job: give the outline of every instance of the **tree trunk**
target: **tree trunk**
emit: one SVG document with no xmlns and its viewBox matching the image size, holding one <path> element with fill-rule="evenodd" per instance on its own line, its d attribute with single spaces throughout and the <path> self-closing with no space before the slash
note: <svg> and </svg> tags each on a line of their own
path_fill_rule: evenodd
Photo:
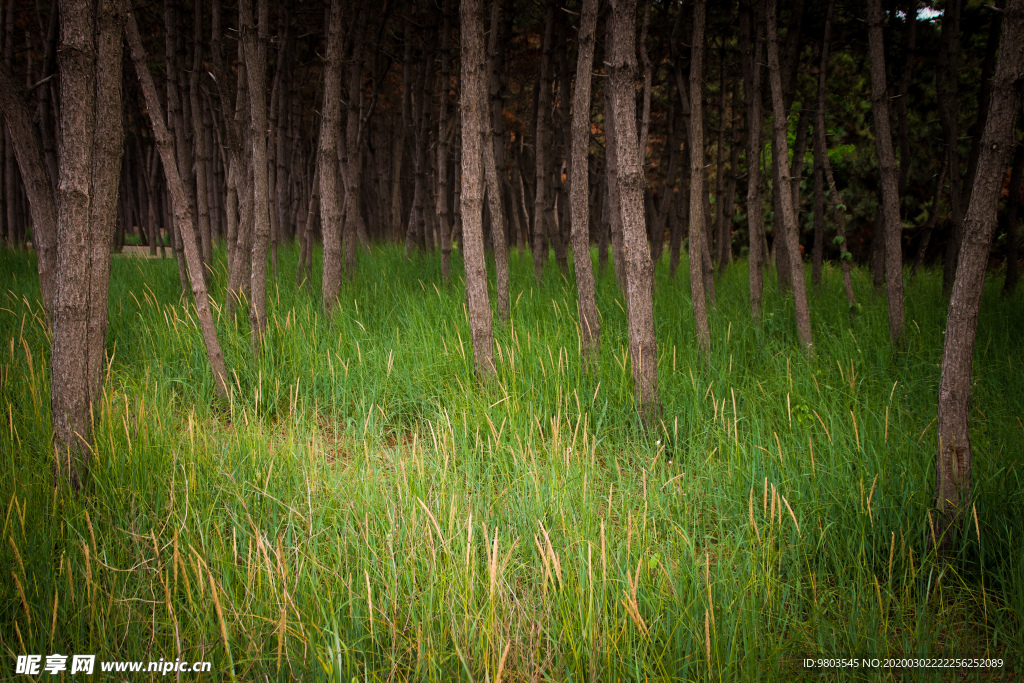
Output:
<svg viewBox="0 0 1024 683">
<path fill-rule="evenodd" d="M 899 200 L 899 173 L 892 144 L 883 37 L 883 18 L 880 0 L 868 0 L 868 26 L 871 73 L 872 106 L 875 129 L 875 139 L 881 177 L 882 195 L 882 208 L 884 220 L 886 292 L 890 335 L 895 346 L 901 347 L 904 330 L 904 315 L 902 253 L 902 224 Z"/>
<path fill-rule="evenodd" d="M 366 231 L 360 207 L 362 180 L 362 149 L 360 137 L 363 61 L 364 30 L 367 19 L 367 10 L 364 2 L 360 8 L 354 30 L 348 88 L 348 103 L 345 128 L 345 143 L 340 163 L 345 172 L 346 179 L 345 186 L 344 216 L 342 240 L 345 254 L 345 269 L 350 279 L 355 277 L 357 265 L 357 237 Z"/>
<path fill-rule="evenodd" d="M 209 203 L 207 174 L 210 161 L 206 154 L 205 130 L 203 124 L 203 109 L 201 101 L 199 79 L 202 68 L 202 22 L 203 4 L 202 0 L 196 0 L 194 6 L 194 32 L 192 68 L 189 74 L 189 93 L 192 132 L 197 216 L 197 227 L 203 262 L 208 267 L 212 264 L 213 250 Z"/>
<path fill-rule="evenodd" d="M 591 87 L 591 72 L 594 50 L 598 0 L 584 0 L 578 37 L 579 45 L 572 117 L 572 156 L 570 188 L 572 246 L 577 288 L 579 319 L 583 361 L 595 368 L 599 353 L 601 327 L 596 302 L 594 274 L 590 254 L 588 187 L 589 162 Z"/>
<path fill-rule="evenodd" d="M 778 194 L 782 215 L 777 236 L 785 241 L 791 262 L 791 275 L 798 335 L 806 353 L 813 354 L 813 341 L 802 260 L 800 254 L 796 218 L 792 204 L 790 168 L 788 159 L 787 120 L 783 98 L 778 52 L 778 36 L 776 28 L 777 0 L 768 0 L 767 15 L 768 47 L 768 62 L 773 106 L 774 156 L 781 184 Z"/>
<path fill-rule="evenodd" d="M 484 184 L 483 153 L 485 122 L 488 117 L 488 100 L 485 80 L 486 70 L 483 37 L 482 0 L 461 0 L 460 10 L 462 51 L 461 66 L 462 158 L 461 203 L 464 255 L 468 310 L 476 371 L 481 380 L 495 376 L 493 331 L 489 299 L 482 226 Z"/>
<path fill-rule="evenodd" d="M 266 69 L 266 48 L 269 33 L 268 0 L 258 0 L 258 32 L 254 26 L 250 0 L 240 0 L 239 10 L 243 45 L 246 55 L 251 133 L 253 180 L 253 208 L 250 301 L 250 323 L 254 347 L 257 351 L 261 349 L 267 326 L 266 299 L 266 277 L 270 230 L 268 162 L 267 155 L 267 112 L 265 75 Z"/>
<path fill-rule="evenodd" d="M 936 475 L 936 506 L 944 520 L 939 546 L 948 547 L 952 530 L 958 523 L 971 497 L 972 475 L 972 454 L 969 430 L 972 360 L 989 251 L 997 221 L 997 212 L 1007 164 L 1015 142 L 1015 121 L 1020 105 L 1024 74 L 1024 0 L 1009 0 L 1003 14 L 1002 36 L 978 163 L 978 169 L 964 221 L 963 236 L 947 319 L 942 367 L 938 397 Z"/>
<path fill-rule="evenodd" d="M 608 56 L 615 123 L 616 154 L 623 233 L 629 342 L 632 361 L 634 390 L 642 422 L 650 429 L 661 411 L 657 383 L 657 351 L 653 315 L 653 271 L 646 235 L 643 195 L 645 181 L 642 160 L 635 127 L 636 109 L 634 80 L 636 76 L 635 23 L 636 0 L 613 0 L 611 11 L 612 51 Z"/>
<path fill-rule="evenodd" d="M 703 99 L 704 65 L 706 49 L 705 42 L 706 0 L 695 0 L 693 33 L 690 69 L 690 95 L 691 109 L 689 142 L 690 150 L 689 252 L 690 283 L 698 346 L 704 357 L 710 359 L 710 337 L 703 271 L 703 254 L 707 249 L 704 243 L 707 234 L 706 217 L 704 203 L 706 195 L 706 174 L 704 160 L 704 116 Z"/>
<path fill-rule="evenodd" d="M 5 66 L 0 65 L 0 110 L 11 133 L 11 140 L 27 194 L 33 229 L 33 247 L 38 256 L 37 261 L 43 305 L 48 317 L 52 316 L 56 283 L 57 251 L 57 216 L 54 191 L 56 183 L 52 180 L 45 160 L 43 143 L 33 124 L 24 89 Z"/>
<path fill-rule="evenodd" d="M 920 241 L 915 259 L 910 274 L 910 281 L 914 279 L 918 270 L 923 264 L 939 213 L 938 211 L 944 186 L 947 169 L 945 155 L 943 155 L 940 173 L 937 175 L 933 199 Z"/>
<path fill-rule="evenodd" d="M 341 76 L 341 56 L 342 0 L 332 0 L 330 9 L 324 70 L 324 91 L 319 136 L 318 164 L 319 182 L 319 200 L 323 248 L 322 305 L 328 312 L 332 309 L 340 290 L 341 280 L 341 213 L 338 194 L 338 168 L 336 151 L 339 133 L 341 98 L 340 80 Z"/>
<path fill-rule="evenodd" d="M 548 256 L 547 238 L 555 228 L 552 221 L 553 215 L 553 206 L 548 194 L 550 182 L 548 156 L 550 152 L 549 115 L 551 107 L 551 48 L 555 6 L 553 0 L 546 0 L 545 27 L 539 76 L 539 84 L 536 97 L 537 114 L 534 139 L 535 153 L 535 196 L 533 216 L 534 233 L 533 238 L 533 258 L 535 281 L 539 284 L 542 279 L 544 266 Z"/>
<path fill-rule="evenodd" d="M 484 133 L 482 152 L 487 189 L 486 196 L 492 222 L 491 237 L 496 269 L 496 308 L 499 319 L 506 324 L 510 320 L 509 277 L 507 223 L 503 201 L 503 168 L 497 164 L 497 149 L 504 151 L 503 138 L 497 134 L 493 114 L 483 117 L 481 123 Z M 492 14 L 491 31 L 489 46 L 489 65 L 496 65 L 498 59 L 499 9 L 501 0 L 496 0 Z M 488 66 L 488 101 L 494 103 L 495 98 L 491 87 L 495 79 L 495 67 Z M 491 108 L 500 106 L 500 92 L 497 101 Z"/>
<path fill-rule="evenodd" d="M 437 182 L 438 188 L 436 202 L 436 208 L 440 223 L 440 232 L 442 271 L 442 279 L 446 286 L 450 283 L 450 261 L 452 242 L 450 217 L 448 205 L 449 182 L 448 173 L 448 155 L 449 148 L 447 131 L 448 121 L 448 107 L 451 84 L 450 73 L 450 52 L 449 48 L 451 0 L 444 1 L 440 48 L 440 98 L 438 112 Z"/>
<path fill-rule="evenodd" d="M 214 377 L 215 388 L 219 398 L 227 400 L 228 392 L 226 368 L 211 310 L 210 300 L 202 273 L 203 266 L 200 255 L 189 202 L 175 161 L 174 142 L 167 128 L 162 108 L 152 76 L 148 69 L 147 60 L 133 13 L 128 12 L 125 28 L 125 35 L 142 89 L 153 132 L 163 165 L 176 221 L 181 228 L 195 306 L 208 357 Z"/>
</svg>

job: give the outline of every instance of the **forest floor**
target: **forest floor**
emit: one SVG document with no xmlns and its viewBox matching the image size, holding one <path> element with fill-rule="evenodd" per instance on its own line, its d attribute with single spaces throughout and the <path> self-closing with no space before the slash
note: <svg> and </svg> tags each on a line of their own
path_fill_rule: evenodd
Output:
<svg viewBox="0 0 1024 683">
<path fill-rule="evenodd" d="M 378 247 L 361 255 L 358 279 L 345 285 L 332 318 L 319 308 L 319 273 L 303 291 L 294 286 L 295 250 L 281 250 L 280 279 L 269 287 L 267 346 L 254 356 L 246 316 L 215 311 L 233 387 L 229 403 L 218 403 L 193 308 L 181 295 L 174 259 L 114 258 L 105 393 L 95 412 L 94 454 L 86 487 L 78 496 L 53 486 L 47 343 L 33 256 L 0 251 L 0 455 L 1 459 L 0 652 L 6 663 L 23 654 L 96 654 L 98 660 L 211 660 L 215 679 L 485 681 L 864 679 L 983 680 L 1020 677 L 1024 647 L 1024 314 L 1024 294 L 1002 299 L 994 276 L 986 289 L 976 349 L 972 418 L 974 501 L 948 557 L 936 558 L 932 548 L 936 397 L 946 309 L 939 272 L 923 272 L 907 289 L 907 344 L 899 354 L 889 344 L 884 301 L 863 271 L 854 272 L 859 309 L 849 314 L 838 270 L 826 268 L 824 285 L 810 297 L 817 355 L 807 360 L 799 350 L 791 306 L 767 272 L 763 323 L 755 326 L 749 314 L 746 261 L 737 261 L 718 282 L 710 362 L 697 355 L 685 260 L 674 283 L 664 261 L 657 268 L 655 306 L 663 419 L 656 430 L 641 431 L 635 414 L 623 305 L 609 266 L 597 279 L 603 331 L 599 366 L 590 374 L 581 370 L 574 285 L 551 264 L 539 289 L 533 282 L 529 256 L 512 255 L 512 321 L 496 328 L 498 379 L 482 386 L 474 377 L 462 282 L 442 285 L 438 259 Z M 998 668 L 881 668 L 889 657 L 953 657 L 1003 660 Z M 224 253 L 219 255 L 210 284 L 217 302 L 224 302 Z M 805 668 L 805 660 L 851 658 L 858 668 Z"/>
</svg>

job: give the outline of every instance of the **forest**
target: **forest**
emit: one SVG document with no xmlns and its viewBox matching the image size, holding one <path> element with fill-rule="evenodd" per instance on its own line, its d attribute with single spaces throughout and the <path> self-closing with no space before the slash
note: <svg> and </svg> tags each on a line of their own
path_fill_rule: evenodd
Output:
<svg viewBox="0 0 1024 683">
<path fill-rule="evenodd" d="M 176 680 L 494 681 L 1014 680 L 1024 669 L 1024 295 L 1018 286 L 1024 193 L 1024 0 L 0 0 L 0 658 L 0 678 L 174 673 Z"/>
</svg>

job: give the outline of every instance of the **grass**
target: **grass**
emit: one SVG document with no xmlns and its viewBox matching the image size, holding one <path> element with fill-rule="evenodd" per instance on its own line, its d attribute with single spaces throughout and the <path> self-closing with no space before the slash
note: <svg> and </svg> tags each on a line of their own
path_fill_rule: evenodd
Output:
<svg viewBox="0 0 1024 683">
<path fill-rule="evenodd" d="M 174 260 L 114 260 L 110 299 L 109 366 L 103 399 L 95 408 L 94 457 L 87 487 L 78 497 L 52 485 L 47 346 L 31 256 L 1 252 L 0 385 L 1 512 L 0 649 L 8 662 L 17 654 L 92 653 L 100 660 L 213 660 L 217 679 L 560 681 L 819 679 L 801 660 L 819 657 L 953 656 L 1004 659 L 998 670 L 855 670 L 842 674 L 857 679 L 945 680 L 1019 675 L 1024 644 L 1024 508 L 1020 483 L 1024 405 L 1022 297 L 1001 299 L 997 280 L 987 286 L 978 336 L 972 416 L 976 513 L 954 541 L 952 557 L 938 560 L 930 552 L 937 389 L 945 312 L 940 273 L 925 272 L 907 289 L 907 350 L 897 355 L 889 347 L 884 302 L 863 272 L 854 273 L 862 311 L 848 316 L 838 270 L 826 270 L 824 287 L 811 298 L 817 356 L 807 361 L 798 350 L 791 307 L 768 278 L 763 325 L 749 319 L 745 262 L 736 263 L 718 284 L 710 364 L 697 356 L 687 277 L 669 281 L 666 262 L 657 266 L 655 295 L 663 421 L 653 433 L 639 429 L 632 392 L 623 303 L 609 271 L 597 278 L 604 333 L 599 368 L 590 376 L 580 369 L 574 286 L 551 265 L 542 288 L 533 284 L 529 255 L 512 257 L 512 323 L 497 331 L 498 381 L 482 386 L 474 378 L 462 283 L 442 286 L 438 260 L 386 247 L 361 255 L 359 278 L 344 285 L 334 317 L 320 311 L 318 280 L 310 291 L 293 286 L 296 252 L 282 250 L 280 282 L 269 289 L 267 348 L 254 358 L 245 314 L 218 322 L 233 387 L 229 404 L 218 404 L 193 310 L 180 295 Z M 213 294 L 222 302 L 226 278 L 220 253 L 211 280 Z"/>
</svg>

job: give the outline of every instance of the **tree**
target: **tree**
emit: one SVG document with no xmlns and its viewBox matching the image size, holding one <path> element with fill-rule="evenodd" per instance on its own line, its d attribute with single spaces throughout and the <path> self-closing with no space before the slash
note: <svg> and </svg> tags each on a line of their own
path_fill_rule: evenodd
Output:
<svg viewBox="0 0 1024 683">
<path fill-rule="evenodd" d="M 324 249 L 323 254 L 322 304 L 326 310 L 331 311 L 339 293 L 341 282 L 341 212 L 339 204 L 337 150 L 340 120 L 341 94 L 341 54 L 342 0 L 332 0 L 329 15 L 324 71 L 324 91 L 318 144 L 319 204 Z"/>
<path fill-rule="evenodd" d="M 191 207 L 186 196 L 185 186 L 176 163 L 174 141 L 168 129 L 152 75 L 148 70 L 146 54 L 142 44 L 134 14 L 129 11 L 125 25 L 125 36 L 143 93 L 153 132 L 166 177 L 175 219 L 181 230 L 185 259 L 187 263 L 193 298 L 218 397 L 226 401 L 228 397 L 227 371 L 212 314 L 209 297 L 203 275 L 203 265 L 196 235 Z"/>
<path fill-rule="evenodd" d="M 583 0 L 579 37 L 579 47 L 572 117 L 572 155 L 570 189 L 571 215 L 571 232 L 574 267 L 576 278 L 580 330 L 584 359 L 595 364 L 599 352 L 601 328 L 596 302 L 594 274 L 590 254 L 589 213 L 588 194 L 591 88 L 591 72 L 595 42 L 595 34 L 597 18 L 597 0 Z"/>
<path fill-rule="evenodd" d="M 749 281 L 751 312 L 754 319 L 759 320 L 761 316 L 764 258 L 763 246 L 765 242 L 763 217 L 761 211 L 761 155 L 762 145 L 761 138 L 763 123 L 761 77 L 762 72 L 761 63 L 763 46 L 761 22 L 757 22 L 758 26 L 756 39 L 752 30 L 752 16 L 754 12 L 749 1 L 741 5 L 740 20 L 740 39 L 743 52 L 742 57 L 743 81 L 747 107 L 748 133 L 747 168 L 748 180 L 747 197 L 749 237 Z"/>
<path fill-rule="evenodd" d="M 610 70 L 611 101 L 614 109 L 616 153 L 622 224 L 629 342 L 632 361 L 634 390 L 642 421 L 650 427 L 657 418 L 661 408 L 657 385 L 657 352 L 653 314 L 653 270 L 646 235 L 646 221 L 643 195 L 645 182 L 636 126 L 635 82 L 637 67 L 635 41 L 636 0 L 613 0 L 611 10 L 612 52 L 607 56 Z"/>
<path fill-rule="evenodd" d="M 266 278 L 270 231 L 270 206 L 266 131 L 267 127 L 266 86 L 266 48 L 269 33 L 268 0 L 258 0 L 258 28 L 253 26 L 251 0 L 240 0 L 239 10 L 242 29 L 242 40 L 246 58 L 249 95 L 250 132 L 253 174 L 253 207 L 250 321 L 254 347 L 258 350 L 262 347 L 263 339 L 267 326 L 266 299 Z"/>
<path fill-rule="evenodd" d="M 883 36 L 883 20 L 881 0 L 868 0 L 868 27 L 871 76 L 872 108 L 875 127 L 875 139 L 881 177 L 883 226 L 884 232 L 886 289 L 890 335 L 894 344 L 900 345 L 904 332 L 904 315 L 902 253 L 902 224 L 899 202 L 899 175 L 892 143 Z"/>
<path fill-rule="evenodd" d="M 120 0 L 104 0 L 95 6 L 67 1 L 59 3 L 61 47 L 59 61 L 61 99 L 57 187 L 56 198 L 56 262 L 54 287 L 51 364 L 51 408 L 57 472 L 66 475 L 73 489 L 78 490 L 88 469 L 92 437 L 92 405 L 101 390 L 110 261 L 109 251 L 115 220 L 123 138 L 121 126 L 121 68 L 124 7 Z"/>
<path fill-rule="evenodd" d="M 483 202 L 484 188 L 483 149 L 488 111 L 488 102 L 485 78 L 486 67 L 483 40 L 482 0 L 461 0 L 460 8 L 462 49 L 461 54 L 462 168 L 461 203 L 468 310 L 476 370 L 481 379 L 495 375 L 492 319 L 489 298 L 483 236 Z M 491 144 L 488 134 L 486 144 Z"/>
<path fill-rule="evenodd" d="M 950 533 L 961 517 L 971 496 L 972 458 L 969 423 L 973 353 L 990 245 L 997 223 L 998 205 L 1008 162 L 1013 149 L 1015 124 L 1024 88 L 1024 0 L 1009 0 L 1003 13 L 1002 35 L 975 178 L 963 225 L 962 237 L 947 318 L 942 366 L 938 397 L 936 473 L 936 506 L 945 521 L 940 544 L 948 546 Z"/>
<path fill-rule="evenodd" d="M 787 137 L 788 122 L 784 100 L 778 51 L 777 14 L 777 0 L 768 0 L 767 13 L 768 51 L 768 63 L 773 109 L 773 156 L 781 185 L 778 195 L 778 202 L 781 209 L 781 223 L 776 216 L 778 238 L 784 240 L 791 263 L 791 276 L 798 335 L 805 352 L 813 354 L 813 343 L 803 267 L 800 253 L 796 218 L 790 190 L 791 178 Z"/>
<path fill-rule="evenodd" d="M 690 176 L 691 182 L 689 214 L 689 261 L 691 290 L 698 345 L 705 356 L 710 357 L 710 335 L 708 323 L 703 270 L 703 254 L 707 249 L 705 244 L 707 229 L 703 200 L 707 193 L 705 186 L 706 174 L 704 163 L 703 92 L 705 45 L 706 0 L 695 0 L 692 48 L 690 70 L 690 101 L 692 105 L 689 139 L 690 157 Z"/>
</svg>

